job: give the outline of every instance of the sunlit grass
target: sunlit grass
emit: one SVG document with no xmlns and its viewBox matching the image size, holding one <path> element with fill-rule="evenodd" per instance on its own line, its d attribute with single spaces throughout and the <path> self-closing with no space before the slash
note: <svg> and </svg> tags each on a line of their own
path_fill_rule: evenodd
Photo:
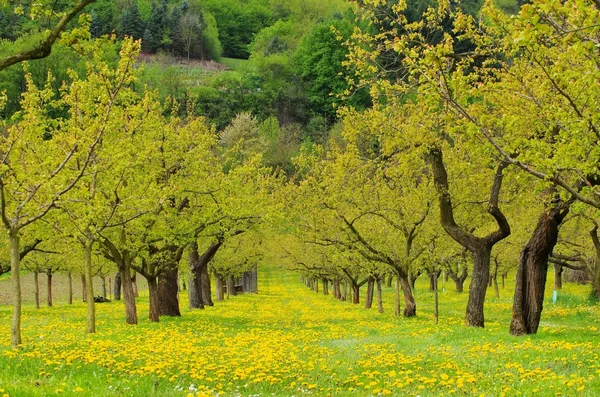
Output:
<svg viewBox="0 0 600 397">
<path fill-rule="evenodd" d="M 182 318 L 163 318 L 158 325 L 147 322 L 147 298 L 138 299 L 140 325 L 125 326 L 123 303 L 98 304 L 98 334 L 85 335 L 85 306 L 81 303 L 37 310 L 30 306 L 25 307 L 23 323 L 25 345 L 19 351 L 9 348 L 10 307 L 0 307 L 0 366 L 0 396 L 5 393 L 11 396 L 74 395 L 103 396 L 194 395 L 263 395 L 288 396 L 305 394 L 370 396 L 375 395 L 466 396 L 561 395 L 596 396 L 600 394 L 600 306 L 588 300 L 589 287 L 566 284 L 556 305 L 547 300 L 539 335 L 515 339 L 508 334 L 512 291 L 502 289 L 499 299 L 494 297 L 493 288 L 488 291 L 485 329 L 464 328 L 463 321 L 466 294 L 456 294 L 449 282 L 446 291 L 440 293 L 440 324 L 433 324 L 433 294 L 427 290 L 427 280 L 419 280 L 416 293 L 418 317 L 414 319 L 395 319 L 390 312 L 392 293 L 386 289 L 385 314 L 313 293 L 298 281 L 297 275 L 267 269 L 261 273 L 258 295 L 237 296 L 203 311 L 183 311 Z M 186 296 L 182 292 L 182 308 L 187 307 Z"/>
</svg>

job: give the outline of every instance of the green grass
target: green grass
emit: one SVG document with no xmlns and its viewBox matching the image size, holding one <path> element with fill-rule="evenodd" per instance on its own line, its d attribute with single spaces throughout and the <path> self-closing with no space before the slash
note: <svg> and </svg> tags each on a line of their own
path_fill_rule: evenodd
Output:
<svg viewBox="0 0 600 397">
<path fill-rule="evenodd" d="M 248 60 L 244 59 L 228 58 L 224 57 L 220 60 L 221 63 L 234 70 L 237 70 L 242 67 L 249 62 Z"/>
<path fill-rule="evenodd" d="M 548 283 L 544 314 L 538 335 L 516 338 L 508 334 L 512 291 L 507 287 L 497 298 L 488 290 L 485 329 L 465 328 L 462 323 L 467 294 L 453 293 L 452 283 L 446 283 L 447 291 L 440 293 L 440 323 L 433 323 L 433 296 L 425 279 L 418 280 L 416 294 L 418 317 L 411 319 L 395 319 L 391 313 L 392 290 L 385 288 L 384 314 L 312 292 L 299 282 L 297 275 L 274 269 L 261 271 L 258 295 L 237 296 L 205 310 L 188 311 L 185 293 L 181 295 L 182 318 L 162 318 L 159 324 L 147 322 L 147 299 L 143 294 L 138 300 L 139 326 L 125 325 L 122 303 L 98 304 L 98 333 L 85 335 L 85 306 L 79 302 L 72 306 L 62 304 L 36 311 L 30 303 L 25 306 L 23 323 L 24 345 L 19 351 L 9 348 L 10 307 L 0 306 L 0 389 L 11 396 L 78 395 L 89 396 L 179 396 L 194 395 L 259 396 L 326 395 L 344 396 L 407 395 L 434 396 L 534 396 L 600 396 L 600 305 L 589 300 L 589 286 L 565 285 L 556 304 L 551 303 L 551 278 Z M 7 288 L 8 280 L 2 280 L 0 288 Z"/>
</svg>

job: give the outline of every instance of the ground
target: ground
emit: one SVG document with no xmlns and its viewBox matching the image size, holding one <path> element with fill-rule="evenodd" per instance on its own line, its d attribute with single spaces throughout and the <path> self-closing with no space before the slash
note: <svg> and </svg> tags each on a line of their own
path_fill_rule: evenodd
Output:
<svg viewBox="0 0 600 397">
<path fill-rule="evenodd" d="M 234 297 L 205 310 L 188 311 L 185 291 L 181 294 L 182 318 L 162 318 L 159 324 L 147 321 L 147 298 L 143 292 L 138 300 L 139 326 L 124 325 L 124 311 L 121 301 L 98 305 L 98 334 L 85 335 L 85 305 L 78 301 L 72 307 L 60 302 L 53 307 L 36 310 L 30 302 L 25 307 L 23 323 L 24 345 L 19 351 L 10 348 L 10 306 L 0 306 L 0 395 L 19 396 L 67 395 L 96 396 L 185 396 L 189 395 L 262 396 L 374 396 L 378 395 L 443 396 L 573 396 L 600 396 L 600 305 L 589 300 L 589 286 L 566 285 L 556 304 L 552 304 L 550 287 L 539 335 L 516 338 L 508 334 L 512 291 L 508 287 L 496 298 L 491 288 L 488 292 L 485 329 L 466 328 L 463 323 L 466 294 L 454 293 L 451 281 L 440 295 L 440 324 L 434 325 L 432 310 L 433 294 L 427 290 L 427 280 L 420 279 L 415 290 L 419 316 L 414 319 L 395 319 L 391 313 L 392 290 L 385 289 L 385 314 L 315 293 L 306 288 L 295 274 L 268 267 L 260 271 L 259 294 Z M 0 289 L 8 289 L 8 279 L 0 281 Z"/>
</svg>

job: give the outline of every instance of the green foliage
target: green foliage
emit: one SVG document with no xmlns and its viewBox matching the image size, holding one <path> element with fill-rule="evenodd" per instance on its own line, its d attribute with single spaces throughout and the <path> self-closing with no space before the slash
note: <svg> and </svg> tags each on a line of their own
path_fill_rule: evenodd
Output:
<svg viewBox="0 0 600 397">
<path fill-rule="evenodd" d="M 124 11 L 121 17 L 120 32 L 121 36 L 128 36 L 134 39 L 141 39 L 144 35 L 144 24 L 141 17 L 138 6 L 137 2 L 133 1 Z"/>
</svg>

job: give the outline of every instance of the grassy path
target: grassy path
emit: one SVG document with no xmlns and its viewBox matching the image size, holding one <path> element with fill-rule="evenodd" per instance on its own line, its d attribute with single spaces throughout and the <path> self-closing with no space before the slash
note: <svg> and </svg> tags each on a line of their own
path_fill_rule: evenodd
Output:
<svg viewBox="0 0 600 397">
<path fill-rule="evenodd" d="M 185 396 L 189 395 L 264 396 L 297 396 L 307 394 L 319 396 L 373 396 L 377 395 L 464 396 L 533 396 L 600 396 L 600 306 L 591 304 L 586 299 L 588 287 L 567 285 L 556 305 L 547 303 L 539 336 L 512 338 L 507 332 L 510 315 L 511 290 L 503 290 L 498 300 L 489 290 L 485 329 L 466 329 L 462 324 L 466 295 L 448 291 L 441 293 L 440 325 L 433 325 L 432 298 L 425 280 L 419 280 L 416 293 L 418 317 L 410 320 L 396 319 L 390 314 L 392 292 L 386 289 L 386 313 L 381 314 L 308 291 L 294 275 L 275 270 L 261 272 L 258 295 L 239 296 L 202 311 L 183 310 L 182 318 L 165 318 L 158 325 L 147 322 L 147 297 L 138 299 L 140 323 L 137 327 L 125 326 L 122 302 L 98 305 L 98 334 L 85 335 L 85 307 L 80 303 L 70 306 L 61 305 L 36 311 L 31 305 L 25 307 L 23 326 L 25 346 L 17 351 L 9 348 L 10 306 L 0 306 L 0 395 L 19 396 L 69 395 L 94 396 Z M 188 307 L 183 293 L 181 307 Z M 0 288 L 8 287 L 3 279 Z"/>
</svg>

